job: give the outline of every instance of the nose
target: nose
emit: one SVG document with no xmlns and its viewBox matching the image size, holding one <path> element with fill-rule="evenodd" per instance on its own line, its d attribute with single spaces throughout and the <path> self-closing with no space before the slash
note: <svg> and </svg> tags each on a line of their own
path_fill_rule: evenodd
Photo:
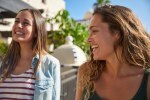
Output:
<svg viewBox="0 0 150 100">
<path fill-rule="evenodd" d="M 22 23 L 20 22 L 16 25 L 20 28 L 22 28 Z"/>
<path fill-rule="evenodd" d="M 89 35 L 87 39 L 87 42 L 90 43 L 92 42 L 92 39 L 90 35 Z"/>
</svg>

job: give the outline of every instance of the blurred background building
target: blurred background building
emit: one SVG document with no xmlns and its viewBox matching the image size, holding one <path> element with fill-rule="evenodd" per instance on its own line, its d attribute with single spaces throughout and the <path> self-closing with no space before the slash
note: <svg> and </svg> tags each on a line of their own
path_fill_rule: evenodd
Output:
<svg viewBox="0 0 150 100">
<path fill-rule="evenodd" d="M 45 17 L 50 18 L 55 16 L 59 10 L 64 9 L 65 9 L 65 1 L 63 0 L 0 0 L 0 36 L 4 38 L 6 38 L 10 36 L 10 32 L 14 21 L 14 19 L 19 10 L 23 9 L 24 8 L 35 8 L 41 11 L 42 15 Z M 50 29 L 51 25 L 47 25 L 47 29 L 51 30 Z M 55 29 L 59 28 L 58 27 L 54 25 L 53 28 Z"/>
</svg>

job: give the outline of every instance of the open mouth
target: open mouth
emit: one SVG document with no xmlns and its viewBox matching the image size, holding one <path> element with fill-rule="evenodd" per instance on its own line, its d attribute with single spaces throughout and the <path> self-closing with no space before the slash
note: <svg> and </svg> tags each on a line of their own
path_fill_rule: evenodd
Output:
<svg viewBox="0 0 150 100">
<path fill-rule="evenodd" d="M 98 45 L 94 45 L 91 47 L 93 52 L 94 51 L 98 48 Z"/>
<path fill-rule="evenodd" d="M 23 34 L 22 32 L 16 32 L 16 34 L 20 35 L 24 35 Z"/>
</svg>

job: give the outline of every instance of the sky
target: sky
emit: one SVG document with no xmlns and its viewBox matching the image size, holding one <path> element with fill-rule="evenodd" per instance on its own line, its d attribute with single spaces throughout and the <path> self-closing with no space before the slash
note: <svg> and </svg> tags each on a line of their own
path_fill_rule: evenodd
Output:
<svg viewBox="0 0 150 100">
<path fill-rule="evenodd" d="M 116 5 L 120 5 L 125 6 L 131 9 L 137 16 L 141 21 L 147 31 L 150 33 L 150 10 L 149 12 L 150 8 L 150 0 L 110 0 L 111 4 Z M 68 10 L 70 14 L 70 16 L 76 20 L 80 20 L 83 19 L 86 12 L 92 9 L 93 4 L 97 1 L 95 0 L 64 0 L 66 3 L 66 10 Z"/>
</svg>

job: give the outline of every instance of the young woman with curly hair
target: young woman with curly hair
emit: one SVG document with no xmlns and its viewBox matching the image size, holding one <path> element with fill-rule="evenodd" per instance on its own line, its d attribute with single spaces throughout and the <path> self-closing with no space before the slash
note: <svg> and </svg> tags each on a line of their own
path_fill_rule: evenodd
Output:
<svg viewBox="0 0 150 100">
<path fill-rule="evenodd" d="M 91 59 L 79 67 L 78 75 L 77 79 L 77 83 L 76 100 L 150 100 L 150 77 L 149 73 L 150 63 L 150 35 L 146 32 L 138 18 L 134 14 L 130 9 L 122 6 L 116 5 L 106 5 L 101 7 L 96 8 L 91 19 L 89 27 L 89 36 L 87 41 L 90 45 L 91 51 Z"/>
</svg>

